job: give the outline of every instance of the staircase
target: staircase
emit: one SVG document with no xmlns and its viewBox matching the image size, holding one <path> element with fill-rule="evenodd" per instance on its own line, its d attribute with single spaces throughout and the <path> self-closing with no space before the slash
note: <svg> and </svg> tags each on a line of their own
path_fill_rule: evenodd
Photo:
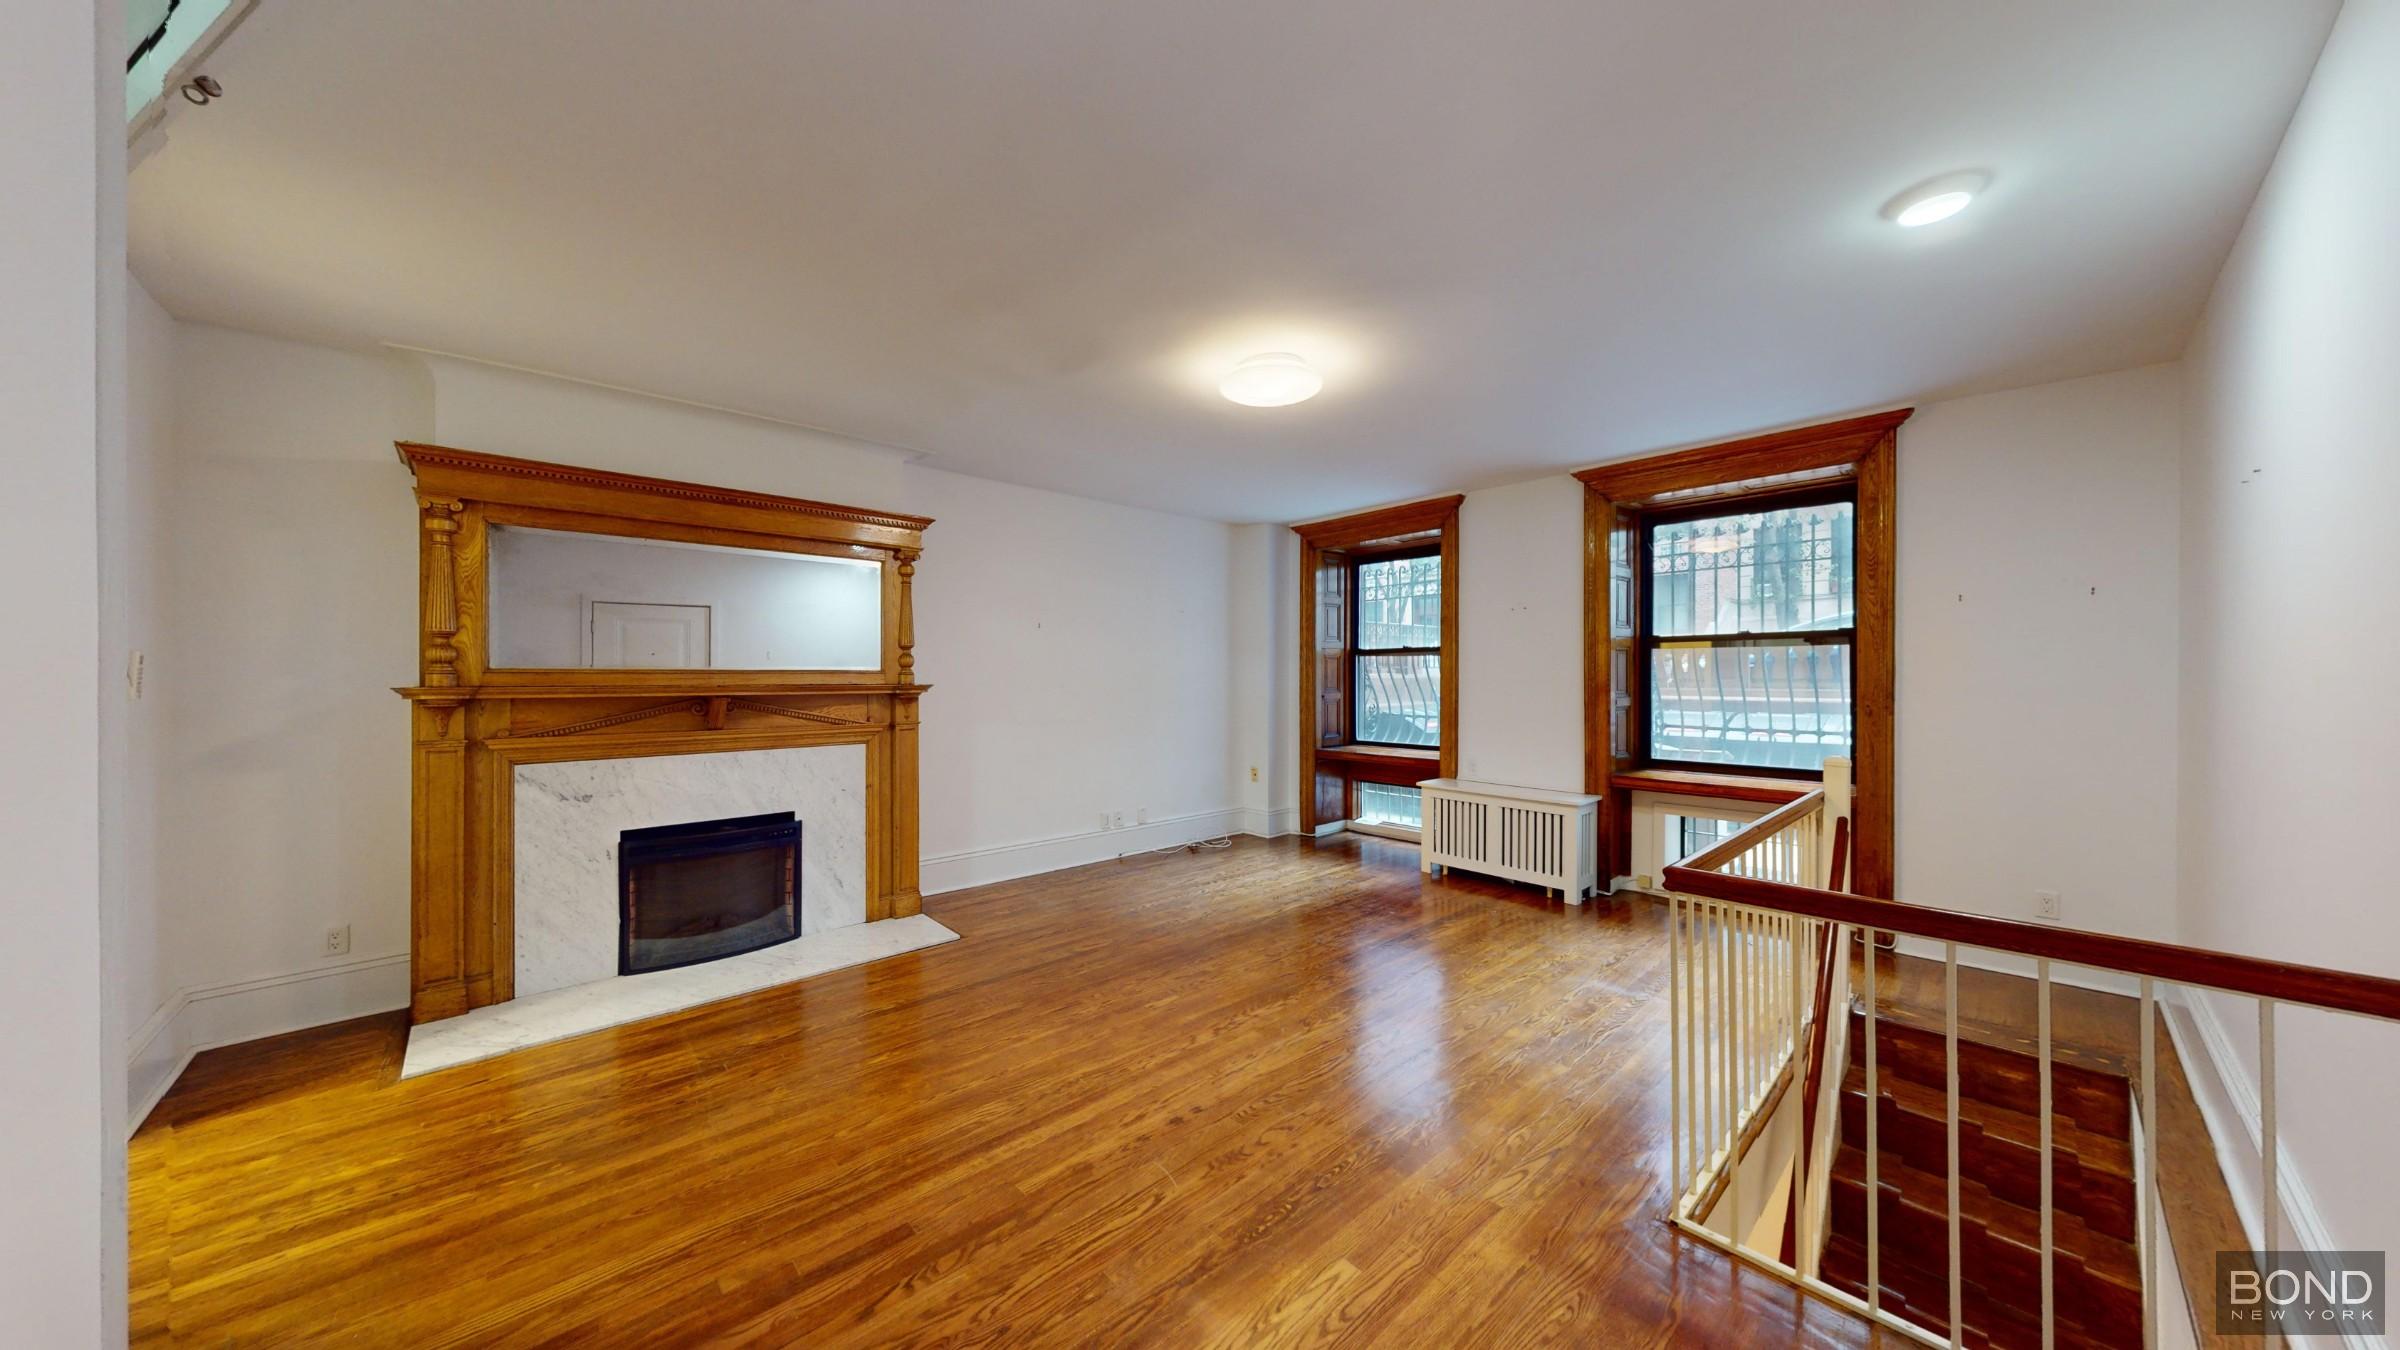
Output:
<svg viewBox="0 0 2400 1350">
<path fill-rule="evenodd" d="M 2001 1347 L 2042 1346 L 2039 1072 L 2035 1056 L 1962 1040 L 1958 1043 L 1960 1232 L 1964 1345 Z M 2052 1070 L 2053 1266 L 2057 1345 L 2123 1346 L 2141 1344 L 2143 1309 L 2128 1083 L 2121 1075 L 2054 1061 Z M 1877 1119 L 1881 1307 L 1946 1338 L 1950 1333 L 1946 1048 L 1942 1033 L 1879 1017 Z M 1820 1276 L 1835 1288 L 1866 1298 L 1867 1236 L 1865 1017 L 1855 1005 L 1850 1010 L 1850 1058 L 1840 1097 L 1842 1145 L 1831 1168 L 1828 1235 Z"/>
</svg>

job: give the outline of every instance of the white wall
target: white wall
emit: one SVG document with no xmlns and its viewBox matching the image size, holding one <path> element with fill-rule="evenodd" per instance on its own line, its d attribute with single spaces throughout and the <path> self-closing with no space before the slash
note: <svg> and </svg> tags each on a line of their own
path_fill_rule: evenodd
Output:
<svg viewBox="0 0 2400 1350">
<path fill-rule="evenodd" d="M 918 676 L 929 683 L 921 741 L 923 882 L 928 893 L 1239 829 L 1244 817 L 1230 767 L 1231 527 L 950 475 L 892 451 L 737 415 L 460 361 L 346 352 L 201 325 L 176 325 L 165 633 L 151 659 L 152 695 L 167 711 L 161 870 L 177 880 L 164 926 L 181 1012 L 172 1040 L 182 1051 L 402 1004 L 406 997 L 408 798 L 405 706 L 390 690 L 415 678 L 415 521 L 409 478 L 390 443 L 405 438 L 929 514 L 936 518 L 916 580 Z M 354 939 L 347 958 L 322 955 L 324 930 L 347 923 Z M 1103 831 L 1102 813 L 1118 811 L 1149 826 Z"/>
<path fill-rule="evenodd" d="M 98 464 L 124 456 L 123 170 L 120 50 L 122 15 L 112 3 L 12 6 L 0 68 L 0 295 L 8 298 L 0 352 L 0 492 L 14 509 L 0 540 L 0 568 L 13 579 L 10 641 L 0 647 L 0 845 L 7 858 L 9 941 L 0 948 L 0 1082 L 7 1085 L 0 1126 L 0 1311 L 11 1343 L 56 1347 L 121 1344 L 126 1334 L 122 1116 L 123 1027 L 110 933 L 122 924 L 102 892 L 100 868 L 101 760 L 96 678 L 106 663 L 100 643 Z"/>
<path fill-rule="evenodd" d="M 1584 790 L 1582 708 L 1582 485 L 1562 474 L 1468 494 L 1460 509 L 1460 772 L 1471 779 L 1568 792 Z"/>
<path fill-rule="evenodd" d="M 1255 524 L 1233 527 L 1230 587 L 1232 657 L 1230 771 L 1245 812 L 1245 830 L 1270 837 L 1298 829 L 1298 701 L 1297 602 L 1299 540 L 1282 525 Z"/>
<path fill-rule="evenodd" d="M 414 682 L 415 511 L 391 441 L 430 429 L 430 402 L 424 382 L 398 361 L 187 324 L 176 333 L 175 436 L 164 633 L 150 664 L 151 695 L 165 710 L 168 749 L 162 803 L 162 872 L 175 879 L 165 926 L 185 1004 L 174 1032 L 185 1051 L 405 1002 L 407 934 L 407 716 L 392 687 Z M 353 933 L 348 957 L 324 956 L 325 930 L 347 924 Z"/>
<path fill-rule="evenodd" d="M 2392 826 L 2400 748 L 2400 536 L 2390 518 L 2400 494 L 2400 251 L 2392 246 L 2400 198 L 2392 148 L 2400 117 L 2400 3 L 2348 0 L 2185 359 L 2188 393 L 2184 468 L 2181 837 L 2184 938 L 2202 945 L 2303 963 L 2400 977 L 2400 915 L 2376 860 Z M 2312 1198 L 2329 1240 L 2342 1248 L 2400 1248 L 2400 1166 L 2387 1138 L 2400 1093 L 2389 1067 L 2400 1054 L 2394 1028 L 2286 1012 L 2278 1028 L 2280 1127 L 2291 1163 L 2284 1190 Z M 2255 1092 L 2254 1020 L 2247 1000 L 2214 999 L 2204 1006 L 2228 1035 L 2235 1099 Z"/>
<path fill-rule="evenodd" d="M 99 481 L 102 538 L 100 716 L 103 768 L 102 861 L 104 889 L 120 898 L 124 923 L 119 935 L 124 976 L 119 1009 L 129 1036 L 127 1093 L 132 1117 L 140 1117 L 179 1063 L 179 1048 L 166 1034 L 178 986 L 163 928 L 168 892 L 160 868 L 160 805 L 166 734 L 159 700 L 149 696 L 148 663 L 157 653 L 167 575 L 163 528 L 171 462 L 175 323 L 136 282 L 127 281 L 127 433 L 122 453 L 103 456 Z M 144 656 L 139 697 L 129 668 L 134 652 Z"/>
<path fill-rule="evenodd" d="M 2029 920 L 2036 889 L 2060 891 L 2067 925 L 2166 940 L 2175 936 L 2176 574 L 2179 370 L 2159 366 L 1925 406 L 1901 427 L 1898 454 L 1896 893 L 1909 902 Z"/>
</svg>

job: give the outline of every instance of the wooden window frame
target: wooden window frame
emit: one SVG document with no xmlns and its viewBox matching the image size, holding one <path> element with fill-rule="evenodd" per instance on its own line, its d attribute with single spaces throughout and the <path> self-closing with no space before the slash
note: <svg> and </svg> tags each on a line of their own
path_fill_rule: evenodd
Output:
<svg viewBox="0 0 2400 1350">
<path fill-rule="evenodd" d="M 1894 657 L 1897 429 L 1914 411 L 1906 408 L 1598 466 L 1573 475 L 1585 486 L 1585 790 L 1600 796 L 1604 861 L 1616 876 L 1630 865 L 1630 776 L 1660 771 L 1641 762 L 1633 735 L 1640 625 L 1626 620 L 1640 614 L 1646 597 L 1637 546 L 1648 514 L 1725 506 L 1850 482 L 1857 493 L 1855 555 L 1858 618 L 1854 642 L 1854 855 L 1852 887 L 1857 894 L 1890 898 L 1894 865 Z M 1612 589 L 1622 590 L 1629 615 L 1613 612 Z M 1718 775 L 1738 784 L 1740 775 Z"/>
<path fill-rule="evenodd" d="M 1456 777 L 1459 735 L 1458 718 L 1459 509 L 1464 496 L 1454 495 L 1293 527 L 1301 542 L 1299 633 L 1300 826 L 1311 834 L 1351 818 L 1355 781 L 1412 784 L 1433 777 Z M 1412 549 L 1435 549 L 1441 558 L 1440 746 L 1436 749 L 1358 744 L 1348 685 L 1355 655 L 1355 559 L 1400 556 Z M 1329 631 L 1324 611 L 1338 605 L 1341 612 Z M 1339 735 L 1325 734 L 1326 726 L 1339 727 Z"/>
<path fill-rule="evenodd" d="M 1845 477 L 1796 489 L 1772 489 L 1744 495 L 1703 498 L 1689 505 L 1642 511 L 1637 529 L 1634 571 L 1644 582 L 1633 628 L 1635 639 L 1629 667 L 1634 765 L 1640 771 L 1691 771 L 1821 782 L 1822 773 L 1814 770 L 1730 763 L 1717 764 L 1657 757 L 1652 743 L 1649 714 L 1651 657 L 1661 640 L 1654 628 L 1655 617 L 1647 582 L 1654 574 L 1653 535 L 1660 526 L 1740 514 L 1845 502 L 1856 505 L 1856 479 Z M 1836 641 L 1851 648 L 1854 663 L 1858 648 L 1858 629 L 1854 626 L 1837 630 L 1767 630 L 1671 637 L 1666 641 L 1743 642 L 1782 639 L 1797 643 L 1830 645 Z M 1858 695 L 1854 681 L 1850 701 L 1854 727 Z"/>
</svg>

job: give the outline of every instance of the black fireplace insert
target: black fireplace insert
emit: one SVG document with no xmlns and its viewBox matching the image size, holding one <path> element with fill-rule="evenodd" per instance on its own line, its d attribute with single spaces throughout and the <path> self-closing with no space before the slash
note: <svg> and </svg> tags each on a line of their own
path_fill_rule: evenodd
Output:
<svg viewBox="0 0 2400 1350">
<path fill-rule="evenodd" d="M 801 826 L 792 812 L 786 812 L 623 831 L 619 846 L 621 913 L 620 974 L 627 975 L 691 965 L 788 942 L 802 934 L 797 902 L 800 870 Z"/>
</svg>

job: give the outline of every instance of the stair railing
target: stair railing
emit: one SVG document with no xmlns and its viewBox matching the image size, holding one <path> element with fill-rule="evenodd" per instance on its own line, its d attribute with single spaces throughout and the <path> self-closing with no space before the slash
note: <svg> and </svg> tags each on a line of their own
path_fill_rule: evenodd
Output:
<svg viewBox="0 0 2400 1350">
<path fill-rule="evenodd" d="M 1813 791 L 1664 873 L 1669 893 L 1672 1225 L 1821 1297 L 1928 1345 L 1963 1345 L 1971 1328 L 1961 1253 L 1959 969 L 1965 952 L 1971 965 L 2030 964 L 2038 1070 L 2040 1342 L 2047 1347 L 2063 1327 L 2057 1265 L 2052 1012 L 2054 965 L 2094 974 L 2081 982 L 2126 988 L 2138 1007 L 2136 1247 L 2141 1295 L 2139 1344 L 2156 1347 L 2161 1325 L 2156 1044 L 2161 994 L 2174 989 L 2252 1000 L 2257 1015 L 2259 1100 L 2257 1192 L 2242 1216 L 2258 1252 L 2280 1251 L 2291 1230 L 2278 1199 L 2282 1181 L 2276 1117 L 2276 1009 L 2283 1004 L 2400 1022 L 2400 980 L 1850 895 L 1838 890 L 1836 836 L 1846 833 L 1847 764 L 1828 761 L 1828 789 Z M 1917 1310 L 1930 1326 L 1885 1307 L 1879 1022 L 1889 991 L 1879 990 L 1880 944 L 1938 954 L 1945 1091 L 1947 1258 L 1946 1307 Z M 1843 1114 L 1834 1103 L 1846 1068 L 1847 980 L 1855 949 L 1863 983 L 1864 1297 L 1826 1283 L 1818 1262 L 1827 1237 L 1826 1200 Z M 1812 1112 L 1788 1088 L 1812 1078 L 1820 1108 Z M 2131 1337 L 2080 1326 L 2084 1336 L 2131 1345 Z M 2175 1315 L 2211 1319 L 2214 1310 L 2176 1305 Z M 1822 1048 L 1822 1071 L 1811 1074 L 1812 1036 Z M 1838 774 L 1840 811 L 1828 813 Z"/>
<path fill-rule="evenodd" d="M 1807 1081 L 1810 1014 L 1820 1004 L 1819 921 L 1693 897 L 1671 896 L 1672 1162 L 1676 1184 L 1675 1220 L 1742 1243 L 1753 1230 L 1786 1231 L 1809 1202 L 1797 1167 L 1790 1188 L 1750 1161 L 1774 1154 L 1780 1143 L 1761 1151 L 1753 1146 L 1813 1089 Z M 1687 861 L 1748 879 L 1807 885 L 1824 880 L 1827 790 L 1817 788 Z"/>
</svg>

